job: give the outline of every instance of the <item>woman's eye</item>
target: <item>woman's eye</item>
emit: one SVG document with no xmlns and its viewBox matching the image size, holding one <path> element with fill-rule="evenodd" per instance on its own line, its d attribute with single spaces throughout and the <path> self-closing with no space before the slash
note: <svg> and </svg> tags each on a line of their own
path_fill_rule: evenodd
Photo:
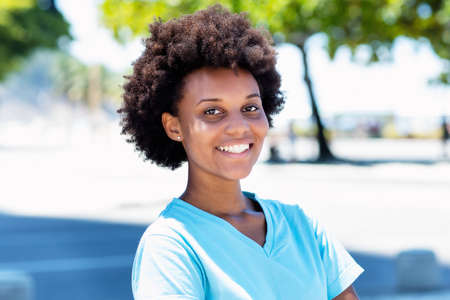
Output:
<svg viewBox="0 0 450 300">
<path fill-rule="evenodd" d="M 216 115 L 220 113 L 221 113 L 221 111 L 215 108 L 210 108 L 204 111 L 206 112 L 203 112 L 207 115 Z"/>
<path fill-rule="evenodd" d="M 251 105 L 244 108 L 245 113 L 246 112 L 253 112 L 258 110 L 258 107 L 254 105 Z"/>
</svg>

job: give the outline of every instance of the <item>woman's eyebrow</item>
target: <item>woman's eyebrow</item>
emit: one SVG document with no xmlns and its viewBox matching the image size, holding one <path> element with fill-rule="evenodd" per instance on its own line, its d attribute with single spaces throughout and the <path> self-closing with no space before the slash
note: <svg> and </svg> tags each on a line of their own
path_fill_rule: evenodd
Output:
<svg viewBox="0 0 450 300">
<path fill-rule="evenodd" d="M 204 98 L 206 99 L 201 99 L 197 104 L 197 106 L 201 104 L 203 102 L 209 102 L 207 101 L 216 102 L 220 101 L 223 99 L 215 98 Z M 260 99 L 260 97 L 259 93 L 253 93 L 251 94 L 247 96 L 246 95 L 246 99 L 249 99 L 255 97 L 259 97 Z"/>
<path fill-rule="evenodd" d="M 221 99 L 217 98 L 204 98 L 206 99 L 201 99 L 196 105 L 198 106 L 199 105 L 203 102 L 207 102 L 210 101 L 214 102 L 221 101 Z"/>
<path fill-rule="evenodd" d="M 251 94 L 246 97 L 247 99 L 255 97 L 259 97 L 260 99 L 260 97 L 259 93 L 254 93 L 252 94 Z"/>
</svg>

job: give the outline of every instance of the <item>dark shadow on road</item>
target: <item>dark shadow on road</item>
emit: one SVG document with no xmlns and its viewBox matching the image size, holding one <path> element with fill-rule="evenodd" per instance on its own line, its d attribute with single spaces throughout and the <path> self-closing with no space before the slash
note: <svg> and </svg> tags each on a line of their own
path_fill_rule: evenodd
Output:
<svg viewBox="0 0 450 300">
<path fill-rule="evenodd" d="M 395 257 L 370 254 L 351 251 L 351 254 L 356 261 L 366 270 L 357 280 L 354 285 L 359 295 L 363 296 L 388 295 L 402 294 L 414 292 L 418 294 L 426 293 L 431 291 L 406 291 L 398 290 L 396 286 L 397 285 L 396 276 Z M 450 266 L 441 264 L 440 268 L 443 280 L 443 284 L 440 290 L 450 290 Z"/>
<path fill-rule="evenodd" d="M 147 225 L 134 225 L 118 223 L 59 218 L 32 217 L 0 214 L 0 270 L 13 269 L 26 272 L 31 275 L 35 283 L 35 300 L 73 300 L 77 299 L 114 300 L 132 300 L 131 285 L 131 267 L 133 258 L 139 239 Z M 395 263 L 394 258 L 357 252 L 352 252 L 353 257 L 366 270 L 355 283 L 355 287 L 360 296 L 397 293 L 395 286 Z M 450 288 L 450 266 L 443 266 L 445 288 Z"/>
<path fill-rule="evenodd" d="M 88 299 L 103 300 L 131 300 L 132 296 L 130 283 L 132 260 L 140 237 L 147 226 L 57 218 L 29 217 L 0 214 L 0 271 L 7 269 L 11 270 L 24 271 L 32 276 L 35 286 L 35 300 L 62 300 Z"/>
<path fill-rule="evenodd" d="M 264 163 L 271 164 L 307 164 L 330 165 L 348 165 L 365 167 L 383 164 L 389 164 L 393 163 L 398 164 L 411 164 L 422 165 L 426 166 L 433 165 L 439 163 L 446 162 L 450 164 L 450 160 L 443 159 L 431 160 L 409 159 L 355 159 L 339 158 L 328 160 L 286 160 L 282 159 L 272 160 L 268 160 Z"/>
</svg>

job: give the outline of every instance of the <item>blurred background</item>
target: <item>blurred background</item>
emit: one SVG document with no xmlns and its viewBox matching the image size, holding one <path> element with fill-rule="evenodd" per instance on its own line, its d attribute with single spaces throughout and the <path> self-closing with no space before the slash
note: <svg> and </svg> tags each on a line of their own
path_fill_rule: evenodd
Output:
<svg viewBox="0 0 450 300">
<path fill-rule="evenodd" d="M 247 11 L 254 25 L 268 29 L 274 39 L 286 102 L 284 111 L 276 117 L 260 158 L 251 175 L 242 182 L 243 188 L 260 196 L 300 205 L 313 214 L 339 239 L 366 270 L 354 284 L 361 299 L 450 299 L 450 39 L 450 0 L 279 0 L 251 1 L 231 0 L 220 2 L 233 11 Z M 121 102 L 123 75 L 130 74 L 132 64 L 143 50 L 142 38 L 147 36 L 147 26 L 156 16 L 165 20 L 204 8 L 216 2 L 207 0 L 79 0 L 0 0 L 0 300 L 107 299 L 131 299 L 131 265 L 140 236 L 170 200 L 183 192 L 187 176 L 186 165 L 175 171 L 165 170 L 143 160 L 121 134 L 117 110 Z"/>
</svg>

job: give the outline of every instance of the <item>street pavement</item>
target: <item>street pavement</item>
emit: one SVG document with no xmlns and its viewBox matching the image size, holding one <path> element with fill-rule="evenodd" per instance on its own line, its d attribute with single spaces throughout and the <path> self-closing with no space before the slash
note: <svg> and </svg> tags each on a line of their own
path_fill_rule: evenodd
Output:
<svg viewBox="0 0 450 300">
<path fill-rule="evenodd" d="M 123 300 L 132 299 L 130 284 L 131 273 L 130 269 L 138 240 L 145 228 L 144 226 L 67 219 L 17 216 L 0 214 L 0 271 L 21 271 L 31 276 L 33 282 L 34 300 Z"/>
<path fill-rule="evenodd" d="M 0 149 L 0 181 L 2 185 L 0 199 L 0 270 L 21 270 L 30 274 L 35 282 L 35 300 L 68 299 L 131 299 L 130 282 L 131 263 L 140 235 L 172 197 L 180 195 L 186 183 L 187 170 L 185 166 L 175 171 L 165 170 L 144 162 L 126 144 L 114 144 L 77 147 L 36 148 L 6 147 Z M 425 160 L 424 147 L 415 147 L 419 152 L 407 162 L 395 158 L 388 162 L 375 161 L 365 164 L 317 164 L 309 163 L 275 164 L 258 163 L 250 176 L 242 181 L 243 189 L 257 193 L 261 197 L 300 205 L 318 218 L 351 252 L 354 257 L 366 270 L 354 285 L 363 300 L 404 300 L 408 299 L 437 300 L 450 299 L 450 163 L 437 159 Z M 437 255 L 443 279 L 441 290 L 417 293 L 398 292 L 396 285 L 395 257 L 400 251 L 417 248 L 430 249 Z M 387 151 L 383 145 L 358 144 L 357 148 L 368 156 L 357 158 L 362 160 L 375 155 L 374 151 Z M 340 151 L 345 152 L 345 146 L 340 145 Z"/>
</svg>

